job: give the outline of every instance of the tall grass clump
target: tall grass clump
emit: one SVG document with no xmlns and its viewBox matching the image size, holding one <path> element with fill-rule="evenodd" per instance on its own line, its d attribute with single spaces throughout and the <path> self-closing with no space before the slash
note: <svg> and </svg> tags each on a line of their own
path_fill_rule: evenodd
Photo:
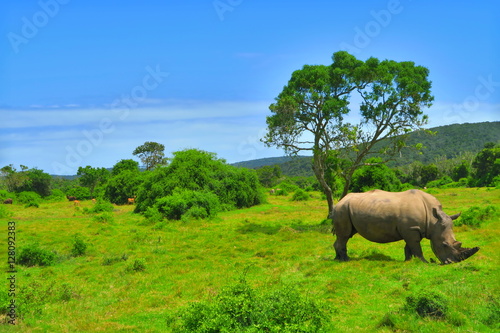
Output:
<svg viewBox="0 0 500 333">
<path fill-rule="evenodd" d="M 440 319 L 445 318 L 448 314 L 448 303 L 447 299 L 443 296 L 437 293 L 433 292 L 420 292 L 414 296 L 410 296 L 406 298 L 406 304 L 405 309 L 410 312 L 413 312 L 417 314 L 421 317 L 428 317 L 432 319 Z"/>
<path fill-rule="evenodd" d="M 301 295 L 295 288 L 286 286 L 274 292 L 262 293 L 253 289 L 243 277 L 238 283 L 223 288 L 221 292 L 210 301 L 192 303 L 185 308 L 181 309 L 177 315 L 178 321 L 173 324 L 173 332 L 320 332 L 327 329 L 330 324 L 328 320 L 328 311 L 317 303 Z"/>
<path fill-rule="evenodd" d="M 74 257 L 82 256 L 86 254 L 87 246 L 85 242 L 82 238 L 80 234 L 75 234 L 73 237 L 72 247 L 71 251 L 71 255 Z"/>
<path fill-rule="evenodd" d="M 38 244 L 32 244 L 27 246 L 20 249 L 19 254 L 17 260 L 18 260 L 18 264 L 23 265 L 28 267 L 35 266 L 50 266 L 54 264 L 56 258 L 55 254 L 51 251 L 44 249 L 40 248 Z"/>
</svg>

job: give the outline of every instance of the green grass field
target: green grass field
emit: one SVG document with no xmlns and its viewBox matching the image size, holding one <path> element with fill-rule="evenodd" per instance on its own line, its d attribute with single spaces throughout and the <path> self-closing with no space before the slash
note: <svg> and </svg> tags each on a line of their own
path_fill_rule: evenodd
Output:
<svg viewBox="0 0 500 333">
<path fill-rule="evenodd" d="M 4 233 L 0 238 L 1 260 L 7 268 L 7 221 L 16 221 L 16 251 L 35 243 L 56 253 L 56 264 L 44 267 L 26 267 L 17 265 L 16 282 L 16 302 L 20 317 L 16 326 L 6 324 L 5 305 L 11 299 L 7 295 L 7 272 L 1 299 L 3 316 L 0 331 L 45 332 L 148 332 L 169 331 L 175 323 L 178 311 L 193 302 L 208 302 L 226 286 L 232 285 L 244 275 L 249 285 L 261 294 L 291 286 L 297 288 L 301 295 L 322 305 L 329 318 L 325 331 L 354 332 L 493 332 L 500 328 L 500 220 L 499 215 L 475 229 L 467 226 L 455 227 L 456 238 L 467 247 L 481 246 L 478 253 L 466 261 L 451 265 L 425 264 L 416 259 L 404 263 L 404 242 L 385 244 L 372 243 L 357 235 L 347 244 L 352 261 L 336 263 L 332 246 L 334 239 L 327 226 L 319 225 L 326 215 L 326 204 L 317 192 L 309 201 L 292 202 L 289 197 L 268 197 L 268 203 L 251 208 L 222 213 L 214 220 L 203 221 L 151 223 L 141 216 L 132 213 L 133 206 L 116 206 L 111 220 L 103 222 L 82 211 L 93 206 L 92 202 L 82 202 L 82 207 L 76 207 L 70 202 L 42 203 L 39 208 L 14 205 L 6 207 L 13 217 L 1 219 Z M 500 189 L 473 189 L 436 190 L 431 193 L 440 200 L 448 215 L 475 206 L 494 205 L 500 212 Z M 423 316 L 406 309 L 408 298 L 429 294 L 441 296 L 447 303 L 446 315 L 441 317 Z M 75 257 L 71 255 L 74 237 L 77 232 L 87 245 L 86 255 Z M 422 240 L 424 255 L 428 260 L 435 257 L 430 248 L 428 240 Z"/>
</svg>

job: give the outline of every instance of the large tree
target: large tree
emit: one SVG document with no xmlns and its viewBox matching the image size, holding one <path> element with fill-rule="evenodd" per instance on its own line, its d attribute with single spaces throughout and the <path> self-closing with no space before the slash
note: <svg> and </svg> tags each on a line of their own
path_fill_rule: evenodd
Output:
<svg viewBox="0 0 500 333">
<path fill-rule="evenodd" d="M 343 197 L 348 193 L 352 176 L 357 169 L 365 164 L 366 159 L 374 154 L 382 157 L 384 163 L 405 147 L 406 134 L 421 127 L 428 120 L 421 109 L 431 105 L 433 98 L 430 92 L 431 83 L 428 79 L 428 69 L 410 62 L 400 62 L 370 58 L 364 62 L 345 51 L 335 52 L 332 58 L 333 62 L 330 66 L 320 65 L 306 65 L 301 69 L 293 72 L 291 78 L 270 108 L 272 115 L 267 117 L 268 132 L 263 140 L 268 146 L 282 147 L 287 154 L 294 155 L 308 150 L 313 154 L 313 170 L 328 201 L 329 215 L 333 210 L 334 204 L 332 190 L 327 174 L 332 173 L 344 180 Z M 355 123 L 356 113 L 359 109 L 360 120 Z M 359 101 L 356 105 L 352 100 Z"/>
<path fill-rule="evenodd" d="M 138 156 L 143 164 L 147 170 L 151 170 L 158 165 L 164 165 L 168 162 L 164 155 L 165 146 L 162 144 L 154 142 L 145 142 L 144 144 L 138 147 L 133 151 L 133 155 Z"/>
<path fill-rule="evenodd" d="M 94 168 L 90 166 L 86 166 L 85 168 L 81 167 L 78 168 L 77 175 L 81 177 L 79 177 L 79 181 L 80 185 L 88 188 L 90 192 L 90 196 L 94 198 L 94 191 L 98 185 L 102 185 L 109 179 L 110 173 L 106 168 Z"/>
</svg>

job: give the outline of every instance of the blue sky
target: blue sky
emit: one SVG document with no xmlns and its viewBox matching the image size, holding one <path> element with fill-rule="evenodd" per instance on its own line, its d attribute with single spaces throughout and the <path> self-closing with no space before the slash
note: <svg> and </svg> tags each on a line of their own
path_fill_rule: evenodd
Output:
<svg viewBox="0 0 500 333">
<path fill-rule="evenodd" d="M 500 121 L 500 5 L 493 0 L 478 2 L 396 0 L 384 1 L 279 1 L 245 0 L 138 1 L 25 0 L 0 3 L 0 167 L 9 164 L 40 168 L 51 174 L 74 174 L 79 166 L 110 167 L 121 159 L 134 158 L 131 151 L 148 140 L 165 144 L 167 154 L 186 148 L 196 148 L 216 153 L 229 162 L 284 155 L 281 150 L 267 148 L 258 141 L 265 133 L 265 117 L 270 114 L 268 107 L 289 79 L 292 72 L 306 64 L 329 64 L 333 53 L 343 48 L 363 60 L 373 56 L 381 59 L 408 60 L 429 68 L 436 102 L 426 112 L 430 118 L 429 126 L 469 122 Z"/>
</svg>

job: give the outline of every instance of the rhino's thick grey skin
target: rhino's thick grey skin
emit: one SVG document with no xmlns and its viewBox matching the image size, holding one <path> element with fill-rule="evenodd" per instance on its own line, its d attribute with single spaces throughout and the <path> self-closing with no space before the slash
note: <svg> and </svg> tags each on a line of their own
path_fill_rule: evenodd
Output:
<svg viewBox="0 0 500 333">
<path fill-rule="evenodd" d="M 441 203 L 430 194 L 417 190 L 411 190 L 403 192 L 389 192 L 377 190 L 364 193 L 351 193 L 344 197 L 335 207 L 332 215 L 336 237 L 334 248 L 336 252 L 336 260 L 344 261 L 348 260 L 346 244 L 353 235 L 358 233 L 369 241 L 380 243 L 386 243 L 402 240 L 406 241 L 405 252 L 405 260 L 410 260 L 412 256 L 420 258 L 423 262 L 427 262 L 423 256 L 422 249 L 420 243 L 423 238 L 430 239 L 432 250 L 439 260 L 444 264 L 462 261 L 476 253 L 480 248 L 462 248 L 460 242 L 456 241 L 452 228 L 454 219 L 458 218 L 460 214 L 449 216 L 443 212 Z"/>
</svg>

